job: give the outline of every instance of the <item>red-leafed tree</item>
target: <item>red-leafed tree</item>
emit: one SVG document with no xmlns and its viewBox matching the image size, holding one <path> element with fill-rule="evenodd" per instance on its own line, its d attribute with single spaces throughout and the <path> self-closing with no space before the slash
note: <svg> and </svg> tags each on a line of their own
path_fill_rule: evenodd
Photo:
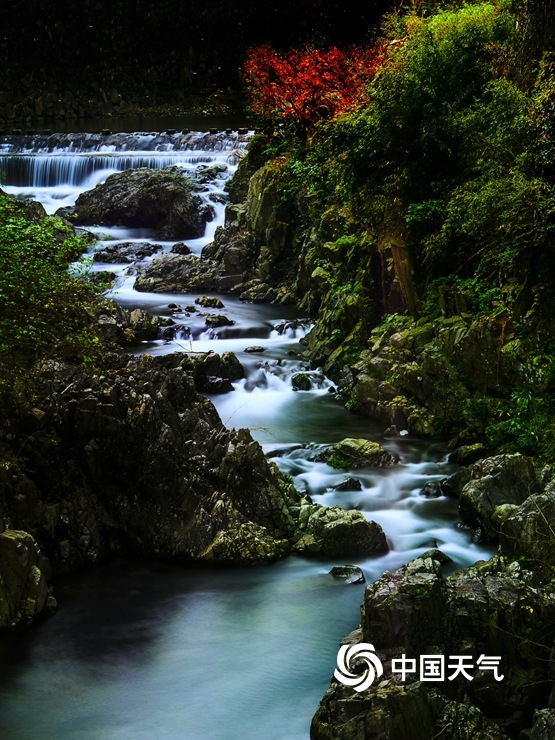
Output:
<svg viewBox="0 0 555 740">
<path fill-rule="evenodd" d="M 367 89 L 369 83 L 384 60 L 384 47 L 379 44 L 373 46 L 353 47 L 343 50 L 336 47 L 325 49 L 316 49 L 306 46 L 302 49 L 281 54 L 266 45 L 249 49 L 244 69 L 249 100 L 252 112 L 263 119 L 274 121 L 292 122 L 308 129 L 322 118 L 331 118 L 362 105 L 367 101 Z"/>
</svg>

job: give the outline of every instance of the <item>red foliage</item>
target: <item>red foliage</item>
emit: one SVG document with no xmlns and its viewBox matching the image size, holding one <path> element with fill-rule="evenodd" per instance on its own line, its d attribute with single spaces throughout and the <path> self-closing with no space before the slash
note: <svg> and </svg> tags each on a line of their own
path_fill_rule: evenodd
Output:
<svg viewBox="0 0 555 740">
<path fill-rule="evenodd" d="M 384 60 L 384 48 L 381 44 L 370 47 L 351 47 L 343 51 L 334 46 L 328 49 L 314 49 L 307 46 L 300 50 L 294 50 L 282 55 L 266 45 L 248 50 L 245 66 L 245 74 L 251 109 L 257 116 L 272 120 L 291 120 L 308 128 L 322 118 L 333 118 L 339 114 L 363 105 L 367 100 L 367 86 Z"/>
</svg>

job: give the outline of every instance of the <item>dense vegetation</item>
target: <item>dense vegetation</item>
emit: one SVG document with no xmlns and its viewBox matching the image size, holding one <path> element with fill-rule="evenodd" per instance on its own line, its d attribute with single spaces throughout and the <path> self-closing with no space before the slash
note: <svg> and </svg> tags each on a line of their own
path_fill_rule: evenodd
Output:
<svg viewBox="0 0 555 740">
<path fill-rule="evenodd" d="M 510 341 L 521 368 L 512 388 L 472 400 L 473 413 L 481 418 L 478 426 L 493 445 L 549 456 L 555 437 L 553 414 L 555 407 L 554 259 L 555 195 L 555 78 L 553 74 L 553 25 L 545 27 L 552 13 L 547 3 L 522 4 L 498 1 L 425 8 L 388 16 L 380 43 L 385 52 L 377 71 L 372 67 L 366 100 L 333 117 L 291 113 L 277 133 L 261 137 L 253 146 L 251 156 L 258 164 L 268 158 L 283 175 L 283 191 L 297 203 L 300 222 L 312 208 L 327 213 L 324 230 L 343 254 L 343 260 L 319 259 L 316 266 L 332 292 L 358 292 L 364 297 L 367 322 L 358 334 L 356 345 L 344 343 L 345 361 L 353 361 L 365 345 L 372 328 L 396 307 L 380 299 L 379 287 L 369 274 L 370 255 L 393 239 L 401 268 L 396 271 L 402 298 L 397 306 L 425 324 L 450 314 L 445 302 L 457 305 L 457 313 L 487 317 L 501 327 L 503 343 Z M 252 78 L 251 100 L 279 96 L 276 73 L 271 91 L 263 77 Z M 336 331 L 336 346 L 340 346 L 350 328 Z M 258 105 L 256 112 L 271 121 L 271 112 Z M 457 418 L 448 418 L 446 427 L 457 430 Z M 289 90 L 283 80 L 283 99 Z"/>
<path fill-rule="evenodd" d="M 18 202 L 0 191 L 0 301 L 2 308 L 0 319 L 0 406 L 22 400 L 30 391 L 33 365 L 39 360 L 45 357 L 80 363 L 92 363 L 99 359 L 102 343 L 94 328 L 94 317 L 97 310 L 97 291 L 76 269 L 68 270 L 70 264 L 80 256 L 86 246 L 67 224 L 57 218 L 47 218 L 38 204 Z"/>
</svg>

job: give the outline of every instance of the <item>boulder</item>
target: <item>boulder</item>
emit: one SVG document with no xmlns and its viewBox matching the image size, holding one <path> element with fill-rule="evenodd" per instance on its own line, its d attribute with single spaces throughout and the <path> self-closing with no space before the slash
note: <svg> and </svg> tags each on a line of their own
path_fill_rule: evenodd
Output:
<svg viewBox="0 0 555 740">
<path fill-rule="evenodd" d="M 315 457 L 316 461 L 325 462 L 332 467 L 340 469 L 356 469 L 364 467 L 388 467 L 399 463 L 399 456 L 394 453 L 388 452 L 377 443 L 366 439 L 346 438 L 320 453 Z"/>
<path fill-rule="evenodd" d="M 105 181 L 94 188 L 81 194 L 76 201 L 73 222 L 77 224 L 98 224 L 110 226 L 118 225 L 151 228 L 157 239 L 174 239 L 195 238 L 203 235 L 207 218 L 200 197 L 194 193 L 191 182 L 180 173 L 170 171 L 144 168 L 137 168 L 110 175 Z"/>
<path fill-rule="evenodd" d="M 137 553 L 144 556 L 215 563 L 240 564 L 270 562 L 296 549 L 344 557 L 381 551 L 386 547 L 383 532 L 357 512 L 329 509 L 303 500 L 294 488 L 265 457 L 262 449 L 247 430 L 226 430 L 211 402 L 197 392 L 199 386 L 213 390 L 217 378 L 220 385 L 242 376 L 243 369 L 234 354 L 189 356 L 177 354 L 154 357 L 113 356 L 101 374 L 52 362 L 40 367 L 37 406 L 24 421 L 25 435 L 14 443 L 18 450 L 25 440 L 25 457 L 37 486 L 22 474 L 16 480 L 12 474 L 1 476 L 0 522 L 17 522 L 21 528 L 32 528 L 35 539 L 47 553 L 57 573 L 66 572 L 117 553 Z"/>
<path fill-rule="evenodd" d="M 215 328 L 234 325 L 235 322 L 222 314 L 217 315 L 209 315 L 205 316 L 205 323 L 208 328 Z"/>
<path fill-rule="evenodd" d="M 442 735 L 452 738 L 495 740 L 516 737 L 532 737 L 530 727 L 541 737 L 549 737 L 553 709 L 547 709 L 552 681 L 552 630 L 555 608 L 550 574 L 543 581 L 535 569 L 528 569 L 521 562 L 498 556 L 444 578 L 440 567 L 448 558 L 436 549 L 423 554 L 394 573 L 385 573 L 373 584 L 366 587 L 360 629 L 348 636 L 342 644 L 370 643 L 384 670 L 379 680 L 360 693 L 334 678 L 313 719 L 311 734 L 312 739 L 388 738 L 407 737 L 417 740 Z M 444 679 L 427 683 L 421 679 L 420 656 L 444 656 Z M 466 655 L 471 678 L 453 674 L 452 656 Z M 393 660 L 403 657 L 414 661 L 405 676 L 393 668 Z M 479 663 L 480 656 L 498 656 L 498 676 L 492 668 Z M 547 519 L 550 509 L 543 508 Z M 347 668 L 356 673 L 356 665 Z"/>
<path fill-rule="evenodd" d="M 346 477 L 336 485 L 332 486 L 332 489 L 338 491 L 355 491 L 362 490 L 362 484 L 360 480 L 352 477 Z"/>
<path fill-rule="evenodd" d="M 540 490 L 532 462 L 520 453 L 495 456 L 482 459 L 463 472 L 459 479 L 459 508 L 462 521 L 477 530 L 477 535 L 482 541 L 489 542 L 498 541 L 498 528 L 493 518 L 494 509 L 503 504 L 520 505 L 527 497 Z"/>
<path fill-rule="evenodd" d="M 211 290 L 217 287 L 218 266 L 210 261 L 200 259 L 194 255 L 186 255 L 170 253 L 156 256 L 151 262 L 147 264 L 135 281 L 134 288 L 139 291 L 153 292 L 157 293 L 188 292 Z"/>
<path fill-rule="evenodd" d="M 51 607 L 52 603 L 48 604 L 49 599 L 47 581 L 50 571 L 48 560 L 42 555 L 35 539 L 28 532 L 8 529 L 0 534 L 0 631 L 33 621 L 42 614 L 47 606 Z"/>
<path fill-rule="evenodd" d="M 407 564 L 394 573 L 385 572 L 376 582 L 367 587 L 362 612 L 361 623 L 363 634 L 381 649 L 403 645 L 407 653 L 416 654 L 441 643 L 444 635 L 444 589 L 441 567 L 448 559 L 444 554 L 436 550 L 432 550 Z"/>
<path fill-rule="evenodd" d="M 161 245 L 145 242 L 141 243 L 133 242 L 121 242 L 123 243 L 112 244 L 108 243 L 101 249 L 96 250 L 93 254 L 93 261 L 103 263 L 121 263 L 126 264 L 141 260 L 146 257 L 151 256 L 162 249 Z"/>
<path fill-rule="evenodd" d="M 433 686 L 417 683 L 404 686 L 390 685 L 373 687 L 369 690 L 358 694 L 350 688 L 335 682 L 323 698 L 311 724 L 310 733 L 311 740 L 395 740 L 404 738 L 412 740 L 429 740 L 435 736 L 441 728 L 437 728 L 435 719 L 444 708 L 446 701 Z"/>
<path fill-rule="evenodd" d="M 363 572 L 358 566 L 348 564 L 348 565 L 335 566 L 328 572 L 335 580 L 341 580 L 349 584 L 364 583 L 365 579 Z"/>
<path fill-rule="evenodd" d="M 323 507 L 303 500 L 299 511 L 298 524 L 294 547 L 295 551 L 311 554 L 320 554 L 334 557 L 343 556 L 358 556 L 382 554 L 388 551 L 385 535 L 380 525 L 372 521 L 367 521 L 359 511 L 345 510 L 338 507 Z"/>
<path fill-rule="evenodd" d="M 291 384 L 293 389 L 298 391 L 300 390 L 305 391 L 309 391 L 312 387 L 312 383 L 310 377 L 307 373 L 295 373 L 291 378 Z"/>
<path fill-rule="evenodd" d="M 203 296 L 195 299 L 195 303 L 203 307 L 214 308 L 224 308 L 224 304 L 219 298 L 212 296 Z"/>
<path fill-rule="evenodd" d="M 551 491 L 541 494 L 530 495 L 520 506 L 511 506 L 495 512 L 500 522 L 500 542 L 501 552 L 507 556 L 516 558 L 521 557 L 531 564 L 538 572 L 547 577 L 552 576 L 555 565 L 555 532 L 553 523 L 555 522 L 555 492 Z"/>
</svg>

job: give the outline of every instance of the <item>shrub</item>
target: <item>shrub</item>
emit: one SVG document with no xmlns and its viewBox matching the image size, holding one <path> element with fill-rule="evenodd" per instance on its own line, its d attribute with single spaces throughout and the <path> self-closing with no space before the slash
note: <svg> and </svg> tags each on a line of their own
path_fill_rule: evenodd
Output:
<svg viewBox="0 0 555 740">
<path fill-rule="evenodd" d="M 69 271 L 69 266 L 84 251 L 85 245 L 64 222 L 56 218 L 40 218 L 26 204 L 13 200 L 0 190 L 0 301 L 2 308 L 0 319 L 0 364 L 2 368 L 1 396 L 11 392 L 13 376 L 32 365 L 38 357 L 46 355 L 74 361 L 92 360 L 99 354 L 100 340 L 94 331 L 90 307 L 98 291 L 76 274 Z"/>
<path fill-rule="evenodd" d="M 335 118 L 339 113 L 359 107 L 367 101 L 367 87 L 383 60 L 384 49 L 381 45 L 361 47 L 318 49 L 307 46 L 281 54 L 268 45 L 249 49 L 245 65 L 245 73 L 251 110 L 257 116 L 272 123 L 292 122 L 300 129 L 311 128 L 318 120 Z"/>
</svg>

